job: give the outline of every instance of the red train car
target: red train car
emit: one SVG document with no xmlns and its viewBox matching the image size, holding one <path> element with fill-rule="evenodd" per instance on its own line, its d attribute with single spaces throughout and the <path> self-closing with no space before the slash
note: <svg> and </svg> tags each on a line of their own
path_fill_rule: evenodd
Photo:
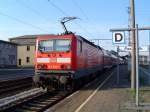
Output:
<svg viewBox="0 0 150 112">
<path fill-rule="evenodd" d="M 36 43 L 35 62 L 35 71 L 34 82 L 40 86 L 48 88 L 51 87 L 58 87 L 58 85 L 69 85 L 71 86 L 77 84 L 74 82 L 79 82 L 84 79 L 89 79 L 89 77 L 94 76 L 97 71 L 101 71 L 105 68 L 109 68 L 113 66 L 112 59 L 111 55 L 106 51 L 98 46 L 95 45 L 84 38 L 80 36 L 72 34 L 56 35 L 51 35 L 39 36 L 37 39 Z"/>
</svg>

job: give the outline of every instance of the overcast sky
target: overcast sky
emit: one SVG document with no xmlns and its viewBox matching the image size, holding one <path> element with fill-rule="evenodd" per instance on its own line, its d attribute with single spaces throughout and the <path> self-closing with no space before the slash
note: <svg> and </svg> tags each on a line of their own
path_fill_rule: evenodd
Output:
<svg viewBox="0 0 150 112">
<path fill-rule="evenodd" d="M 129 0 L 0 0 L 0 40 L 8 40 L 8 38 L 13 37 L 24 35 L 37 34 L 53 34 L 62 33 L 63 31 L 59 21 L 62 17 L 67 16 L 75 16 L 81 18 L 67 23 L 67 28 L 73 32 L 81 35 L 87 39 L 102 39 L 107 38 L 111 39 L 112 34 L 109 31 L 110 28 L 128 27 L 128 13 Z M 136 22 L 141 26 L 150 26 L 150 0 L 135 0 L 136 16 Z M 148 44 L 148 37 L 149 39 L 148 31 L 140 32 L 140 45 L 144 45 Z M 101 41 L 100 44 L 102 46 L 112 46 L 112 41 Z"/>
</svg>

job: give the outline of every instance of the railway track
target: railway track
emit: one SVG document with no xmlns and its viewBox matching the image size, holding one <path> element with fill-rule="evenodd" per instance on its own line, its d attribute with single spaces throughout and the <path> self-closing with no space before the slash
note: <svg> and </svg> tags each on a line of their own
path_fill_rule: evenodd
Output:
<svg viewBox="0 0 150 112">
<path fill-rule="evenodd" d="M 27 88 L 32 86 L 32 78 L 31 77 L 28 77 L 24 78 L 12 80 L 1 81 L 0 84 L 0 95 L 6 94 L 11 92 L 16 91 L 20 89 Z"/>
<path fill-rule="evenodd" d="M 23 102 L 18 103 L 18 104 L 8 108 L 9 109 L 4 109 L 3 112 L 27 112 L 25 111 L 30 112 L 42 112 L 47 109 L 51 106 L 55 104 L 66 97 L 66 96 L 70 94 L 69 92 L 60 91 L 56 91 L 54 90 L 52 91 L 47 93 L 47 92 L 43 94 L 37 95 L 35 98 L 35 95 L 33 99 L 33 96 L 27 100 L 27 98 L 24 99 L 26 99 L 25 101 L 21 100 Z"/>
</svg>

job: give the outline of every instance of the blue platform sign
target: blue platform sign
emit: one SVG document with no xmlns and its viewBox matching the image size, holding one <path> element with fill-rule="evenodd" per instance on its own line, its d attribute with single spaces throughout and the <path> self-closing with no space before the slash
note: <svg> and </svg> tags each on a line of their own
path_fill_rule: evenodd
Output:
<svg viewBox="0 0 150 112">
<path fill-rule="evenodd" d="M 113 32 L 112 38 L 113 44 L 125 44 L 125 33 L 123 32 Z"/>
</svg>

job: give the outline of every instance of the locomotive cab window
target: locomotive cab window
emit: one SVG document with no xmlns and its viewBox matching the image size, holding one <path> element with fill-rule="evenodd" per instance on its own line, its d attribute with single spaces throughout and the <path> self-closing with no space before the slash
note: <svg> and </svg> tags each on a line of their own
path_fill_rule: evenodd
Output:
<svg viewBox="0 0 150 112">
<path fill-rule="evenodd" d="M 50 40 L 43 40 L 39 42 L 38 49 L 39 51 L 44 52 L 59 51 L 70 51 L 71 44 L 71 40 L 67 39 L 52 39 Z"/>
<path fill-rule="evenodd" d="M 38 50 L 42 52 L 48 52 L 53 51 L 53 40 L 44 40 L 40 41 L 38 46 Z"/>
<path fill-rule="evenodd" d="M 71 46 L 71 41 L 67 39 L 66 40 L 64 39 L 59 39 L 54 42 L 56 42 L 55 45 L 55 50 L 58 51 L 69 51 Z"/>
</svg>

